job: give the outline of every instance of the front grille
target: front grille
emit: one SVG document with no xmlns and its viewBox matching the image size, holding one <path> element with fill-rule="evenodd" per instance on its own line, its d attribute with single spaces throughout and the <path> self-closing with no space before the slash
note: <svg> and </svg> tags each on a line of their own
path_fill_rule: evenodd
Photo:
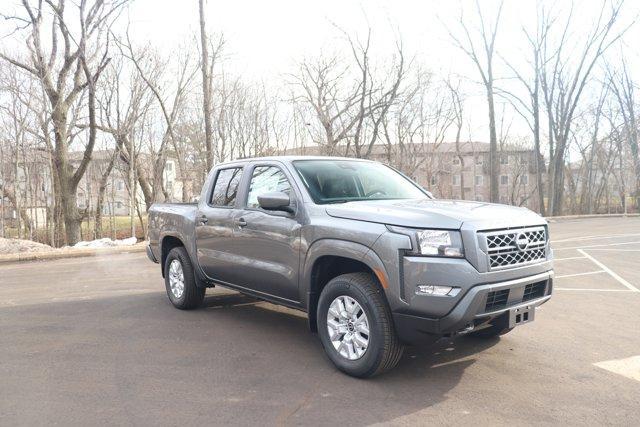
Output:
<svg viewBox="0 0 640 427">
<path fill-rule="evenodd" d="M 532 283 L 526 285 L 522 301 L 526 301 L 541 297 L 544 295 L 547 281 L 542 281 L 540 282 Z"/>
<path fill-rule="evenodd" d="M 528 228 L 482 232 L 479 233 L 480 238 L 485 240 L 489 261 L 489 266 L 491 270 L 507 268 L 544 261 L 546 257 L 545 253 L 547 241 L 546 231 L 545 227 Z"/>
<path fill-rule="evenodd" d="M 488 312 L 506 307 L 507 302 L 509 294 L 509 289 L 505 289 L 503 290 L 488 292 L 487 296 L 487 300 L 485 308 L 485 312 Z"/>
</svg>

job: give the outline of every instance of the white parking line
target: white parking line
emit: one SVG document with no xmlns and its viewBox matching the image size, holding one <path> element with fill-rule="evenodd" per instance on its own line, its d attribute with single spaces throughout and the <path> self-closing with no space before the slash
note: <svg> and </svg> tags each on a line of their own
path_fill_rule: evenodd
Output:
<svg viewBox="0 0 640 427">
<path fill-rule="evenodd" d="M 570 288 L 554 287 L 554 291 L 583 291 L 604 292 L 634 292 L 628 289 L 600 289 L 578 288 Z"/>
<path fill-rule="evenodd" d="M 610 269 L 602 263 L 581 249 L 577 250 L 579 252 L 588 258 L 598 266 L 621 284 L 631 290 L 635 292 L 640 292 L 640 290 L 628 282 Z"/>
<path fill-rule="evenodd" d="M 607 273 L 606 272 L 605 270 L 596 270 L 598 271 L 594 271 L 579 273 L 563 275 L 559 275 L 555 276 L 555 279 L 565 278 L 581 276 L 597 274 L 603 273 Z"/>
<path fill-rule="evenodd" d="M 592 248 L 594 249 L 590 249 L 590 251 L 598 251 L 617 252 L 640 252 L 640 249 L 627 249 L 607 248 Z"/>
<path fill-rule="evenodd" d="M 640 381 L 640 356 L 633 356 L 625 359 L 612 360 L 594 363 L 595 366 L 637 381 Z"/>
<path fill-rule="evenodd" d="M 621 234 L 599 235 L 585 236 L 569 238 L 558 240 L 551 240 L 551 243 L 571 242 L 573 241 L 596 240 L 604 240 L 613 238 L 626 237 L 640 236 L 640 233 L 633 234 Z"/>
<path fill-rule="evenodd" d="M 564 261 L 569 260 L 582 259 L 586 259 L 586 257 L 582 256 L 576 256 L 578 257 L 574 257 L 558 258 L 554 258 L 553 261 Z"/>
<path fill-rule="evenodd" d="M 586 246 L 565 247 L 561 248 L 553 248 L 554 251 L 565 250 L 572 250 L 587 249 L 605 247 L 620 246 L 625 245 L 636 244 L 640 244 L 640 241 L 635 241 L 631 242 L 626 242 L 607 244 L 590 245 Z"/>
</svg>

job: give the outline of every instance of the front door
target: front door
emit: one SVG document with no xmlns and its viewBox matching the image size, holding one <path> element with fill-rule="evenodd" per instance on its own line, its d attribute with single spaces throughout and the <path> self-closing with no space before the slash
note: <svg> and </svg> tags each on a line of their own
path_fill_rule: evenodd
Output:
<svg viewBox="0 0 640 427">
<path fill-rule="evenodd" d="M 195 221 L 195 230 L 198 262 L 205 274 L 210 278 L 228 283 L 233 283 L 233 272 L 237 266 L 234 255 L 234 216 L 238 192 L 242 175 L 243 167 L 232 167 L 218 170 L 212 187 L 207 196 L 207 200 L 200 202 Z"/>
<path fill-rule="evenodd" d="M 263 193 L 277 191 L 288 193 L 295 207 L 297 196 L 286 173 L 276 164 L 255 165 L 250 171 L 251 175 L 245 203 L 234 214 L 234 236 L 235 241 L 234 250 L 239 266 L 237 273 L 236 283 L 262 293 L 268 294 L 294 302 L 299 302 L 298 278 L 300 249 L 301 226 L 298 220 L 301 214 L 299 205 L 295 214 L 277 211 L 265 211 L 258 206 L 258 196 Z"/>
</svg>

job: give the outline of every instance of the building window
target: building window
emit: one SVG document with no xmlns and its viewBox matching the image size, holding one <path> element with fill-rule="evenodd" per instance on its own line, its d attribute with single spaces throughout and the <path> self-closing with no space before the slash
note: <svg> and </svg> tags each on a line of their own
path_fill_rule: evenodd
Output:
<svg viewBox="0 0 640 427">
<path fill-rule="evenodd" d="M 501 175 L 500 178 L 500 185 L 508 185 L 509 182 L 508 175 Z"/>
<path fill-rule="evenodd" d="M 430 186 L 435 186 L 437 183 L 437 177 L 438 176 L 432 175 L 430 179 Z"/>
<path fill-rule="evenodd" d="M 483 175 L 476 175 L 475 178 L 475 186 L 482 186 L 483 184 Z"/>
<path fill-rule="evenodd" d="M 116 189 L 117 191 L 121 191 L 124 190 L 124 181 L 122 180 L 116 180 Z"/>
<path fill-rule="evenodd" d="M 116 205 L 117 209 L 122 209 L 123 205 L 121 201 L 117 201 L 119 202 L 116 202 Z"/>
<path fill-rule="evenodd" d="M 166 171 L 171 172 L 173 171 L 173 164 L 174 166 L 173 162 L 170 162 L 170 161 L 166 163 Z"/>
<path fill-rule="evenodd" d="M 456 156 L 454 156 L 453 159 L 453 165 L 460 165 L 460 158 Z"/>
<path fill-rule="evenodd" d="M 528 174 L 525 174 L 521 176 L 521 183 L 524 185 L 528 185 L 529 183 Z"/>
<path fill-rule="evenodd" d="M 509 156 L 507 155 L 501 155 L 500 158 L 500 164 L 504 165 L 508 165 L 509 163 Z"/>
<path fill-rule="evenodd" d="M 483 157 L 481 156 L 476 156 L 475 160 L 475 164 L 478 165 L 482 165 L 483 163 Z"/>
<path fill-rule="evenodd" d="M 452 178 L 452 185 L 457 186 L 455 185 L 460 185 L 460 175 L 453 175 Z"/>
</svg>

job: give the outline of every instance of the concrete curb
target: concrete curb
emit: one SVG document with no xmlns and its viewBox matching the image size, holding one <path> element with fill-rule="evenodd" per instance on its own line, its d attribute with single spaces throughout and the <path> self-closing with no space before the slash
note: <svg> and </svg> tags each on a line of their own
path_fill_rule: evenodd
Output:
<svg viewBox="0 0 640 427">
<path fill-rule="evenodd" d="M 111 254 L 130 253 L 137 253 L 146 251 L 147 242 L 142 242 L 135 245 L 127 246 L 99 248 L 62 249 L 43 252 L 20 253 L 14 254 L 0 255 L 0 265 L 3 264 L 30 261 L 39 261 L 59 259 L 85 257 L 95 256 Z"/>
<path fill-rule="evenodd" d="M 582 219 L 605 218 L 610 218 L 633 217 L 640 217 L 640 213 L 631 213 L 629 214 L 600 214 L 578 215 L 554 216 L 545 217 L 549 222 L 553 222 L 556 220 L 573 220 Z"/>
</svg>

